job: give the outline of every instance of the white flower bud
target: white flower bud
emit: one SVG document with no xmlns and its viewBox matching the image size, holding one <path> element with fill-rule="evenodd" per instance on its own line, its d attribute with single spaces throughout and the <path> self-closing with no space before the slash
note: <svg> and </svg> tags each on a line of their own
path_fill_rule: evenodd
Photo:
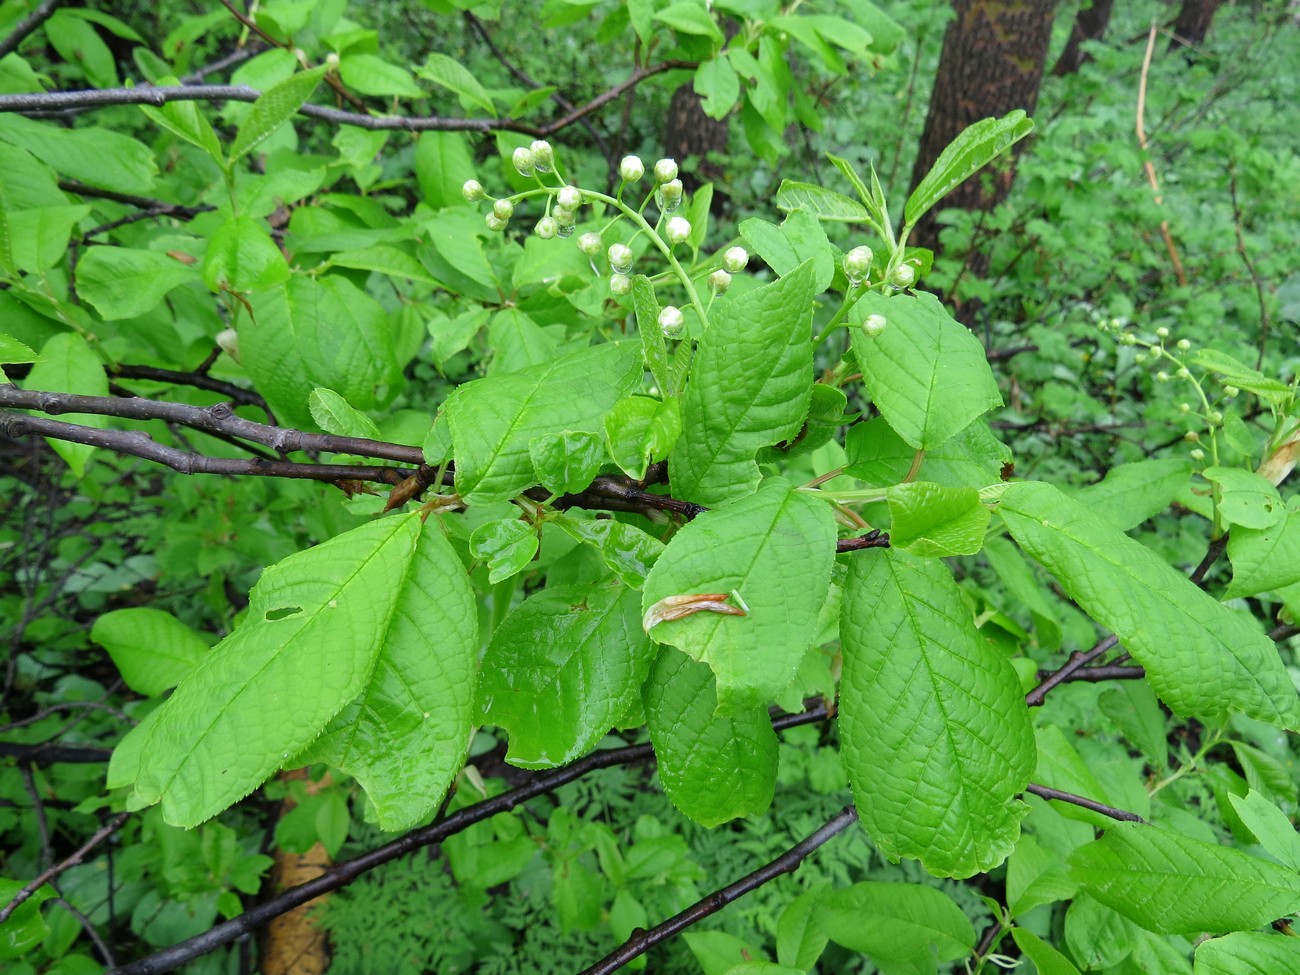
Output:
<svg viewBox="0 0 1300 975">
<path fill-rule="evenodd" d="M 676 178 L 662 184 L 657 190 L 657 203 L 664 212 L 671 213 L 679 207 L 682 201 L 683 193 L 683 183 Z"/>
<path fill-rule="evenodd" d="M 1136 336 L 1131 333 L 1124 333 L 1119 337 L 1120 344 L 1131 346 L 1135 345 L 1137 341 Z"/>
<path fill-rule="evenodd" d="M 545 216 L 538 221 L 534 229 L 537 236 L 543 239 L 550 239 L 556 236 L 559 230 L 559 226 L 555 218 L 550 216 Z"/>
<path fill-rule="evenodd" d="M 1170 333 L 1168 327 L 1161 326 L 1156 329 L 1155 333 L 1159 338 L 1163 339 L 1168 337 Z"/>
<path fill-rule="evenodd" d="M 901 264 L 895 268 L 891 273 L 890 280 L 890 284 L 897 288 L 906 288 L 910 287 L 915 283 L 916 277 L 916 272 L 914 267 L 909 264 Z"/>
<path fill-rule="evenodd" d="M 590 257 L 594 257 L 599 254 L 602 248 L 602 242 L 599 234 L 592 232 L 588 232 L 583 234 L 578 240 L 578 246 L 580 251 Z"/>
<path fill-rule="evenodd" d="M 676 216 L 669 219 L 665 233 L 670 244 L 675 245 L 685 242 L 690 236 L 692 229 L 690 222 L 684 217 Z"/>
<path fill-rule="evenodd" d="M 858 246 L 849 251 L 844 257 L 843 266 L 846 275 L 852 283 L 857 284 L 866 276 L 870 269 L 873 253 L 870 247 L 864 246 Z"/>
<path fill-rule="evenodd" d="M 738 246 L 733 246 L 724 253 L 722 259 L 722 265 L 725 270 L 734 274 L 743 271 L 749 262 L 749 255 L 745 248 Z"/>
<path fill-rule="evenodd" d="M 463 183 L 462 192 L 464 199 L 470 202 L 475 202 L 483 200 L 486 196 L 485 190 L 479 182 L 473 178 Z"/>
<path fill-rule="evenodd" d="M 1181 379 L 1191 379 L 1191 372 L 1185 367 L 1180 367 L 1177 371 L 1176 375 Z"/>
<path fill-rule="evenodd" d="M 883 333 L 887 326 L 887 320 L 884 316 L 877 314 L 871 314 L 866 317 L 861 326 L 862 331 L 867 337 L 872 338 L 877 337 Z"/>
<path fill-rule="evenodd" d="M 1191 412 L 1191 407 L 1189 403 L 1184 402 L 1179 404 L 1178 409 L 1179 413 L 1185 415 Z"/>
<path fill-rule="evenodd" d="M 1231 399 L 1236 398 L 1240 392 L 1240 388 L 1230 385 L 1225 385 L 1224 390 L 1224 394 L 1226 398 Z"/>
<path fill-rule="evenodd" d="M 675 338 L 681 333 L 684 326 L 684 316 L 680 309 L 674 306 L 666 306 L 661 311 L 658 317 L 658 323 L 665 337 L 670 338 Z"/>
<path fill-rule="evenodd" d="M 502 198 L 495 201 L 493 205 L 493 214 L 499 219 L 504 221 L 508 220 L 513 216 L 514 210 L 514 205 L 511 200 Z"/>
<path fill-rule="evenodd" d="M 668 158 L 662 158 L 655 163 L 654 170 L 654 176 L 657 183 L 665 183 L 677 179 L 678 173 L 678 167 L 674 159 Z"/>
<path fill-rule="evenodd" d="M 486 216 L 486 224 L 490 230 L 498 232 L 502 231 L 508 226 L 508 220 L 500 218 L 494 213 L 488 213 Z"/>
<path fill-rule="evenodd" d="M 628 275 L 621 273 L 615 273 L 610 280 L 610 289 L 613 294 L 617 296 L 624 296 L 630 293 L 632 289 L 632 280 Z"/>
<path fill-rule="evenodd" d="M 608 249 L 608 256 L 612 269 L 617 273 L 626 274 L 632 267 L 634 256 L 630 247 L 622 243 L 614 243 Z"/>
<path fill-rule="evenodd" d="M 716 295 L 724 294 L 730 287 L 732 280 L 731 274 L 721 268 L 712 272 L 708 279 L 710 289 Z"/>
<path fill-rule="evenodd" d="M 556 201 L 557 205 L 575 212 L 581 205 L 582 197 L 580 192 L 575 186 L 564 186 L 556 193 Z"/>
<path fill-rule="evenodd" d="M 619 169 L 621 178 L 624 182 L 633 183 L 638 181 L 645 175 L 645 165 L 637 155 L 627 155 L 622 159 Z"/>
<path fill-rule="evenodd" d="M 1196 461 L 1200 461 L 1204 459 L 1205 455 L 1204 451 L 1199 448 L 1195 448 L 1190 451 L 1190 457 Z"/>
<path fill-rule="evenodd" d="M 1180 339 L 1176 344 L 1176 348 L 1180 351 L 1188 351 L 1191 347 L 1191 342 L 1186 339 Z"/>
<path fill-rule="evenodd" d="M 1218 411 L 1212 411 L 1206 417 L 1207 421 L 1211 427 L 1221 426 L 1223 420 L 1223 414 Z"/>
<path fill-rule="evenodd" d="M 1134 362 L 1139 365 L 1144 364 L 1148 358 L 1148 354 L 1142 350 L 1134 354 Z"/>
<path fill-rule="evenodd" d="M 554 160 L 554 154 L 551 144 L 545 140 L 536 140 L 531 145 L 529 150 L 532 155 L 533 163 L 538 171 L 545 173 L 551 170 Z"/>
<path fill-rule="evenodd" d="M 535 160 L 532 151 L 525 147 L 520 147 L 515 149 L 512 155 L 512 162 L 517 171 L 520 175 L 525 177 L 532 176 L 534 172 Z"/>
<path fill-rule="evenodd" d="M 1171 379 L 1168 373 L 1164 371 L 1157 372 L 1155 377 L 1157 381 L 1162 383 L 1167 382 Z"/>
<path fill-rule="evenodd" d="M 340 63 L 339 55 L 335 52 L 331 51 L 326 56 L 325 61 L 327 69 L 331 73 L 338 70 Z"/>
<path fill-rule="evenodd" d="M 551 213 L 559 227 L 573 227 L 576 219 L 576 214 L 571 210 L 564 207 L 556 206 Z"/>
</svg>

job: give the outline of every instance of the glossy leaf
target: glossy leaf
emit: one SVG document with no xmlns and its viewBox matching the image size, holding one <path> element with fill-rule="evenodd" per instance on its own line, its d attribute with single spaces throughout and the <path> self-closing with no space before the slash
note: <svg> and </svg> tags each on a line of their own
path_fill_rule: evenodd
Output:
<svg viewBox="0 0 1300 975">
<path fill-rule="evenodd" d="M 187 265 L 164 253 L 116 247 L 95 247 L 86 251 L 77 266 L 77 285 L 80 296 L 91 304 L 105 321 L 135 317 L 153 310 L 172 289 L 186 282 L 199 280 L 197 269 Z"/>
<path fill-rule="evenodd" d="M 844 590 L 840 631 L 844 660 L 841 687 L 841 749 L 864 826 L 884 855 L 918 857 L 929 872 L 963 878 L 999 865 L 1014 848 L 1026 808 L 1017 800 L 1035 766 L 1032 729 L 1018 678 L 1004 655 L 981 637 L 950 571 L 943 563 L 889 550 L 854 556 Z"/>
<path fill-rule="evenodd" d="M 1230 524 L 1258 530 L 1270 528 L 1286 517 L 1286 507 L 1276 488 L 1268 479 L 1257 473 L 1236 468 L 1222 467 L 1206 467 L 1201 475 L 1216 485 L 1216 509 L 1222 519 Z"/>
<path fill-rule="evenodd" d="M 971 488 L 950 488 L 929 482 L 920 481 L 900 484 L 890 489 L 886 497 L 891 515 L 890 537 L 892 546 L 921 556 L 942 557 L 976 554 L 982 546 L 991 513 L 981 502 L 978 491 Z"/>
<path fill-rule="evenodd" d="M 753 492 L 761 478 L 754 457 L 760 448 L 796 437 L 807 414 L 812 386 L 811 307 L 813 296 L 813 265 L 809 261 L 777 281 L 740 296 L 713 312 L 708 330 L 701 341 L 683 398 L 682 416 L 683 432 L 669 460 L 675 496 L 711 505 Z"/>
<path fill-rule="evenodd" d="M 835 252 L 817 218 L 809 212 L 797 210 L 790 213 L 780 226 L 756 217 L 741 222 L 739 229 L 743 240 L 759 257 L 779 275 L 788 274 L 805 261 L 811 261 L 814 269 L 814 293 L 819 294 L 828 288 L 835 273 Z"/>
<path fill-rule="evenodd" d="M 219 138 L 205 115 L 202 103 L 177 101 L 158 106 L 139 106 L 142 113 L 157 125 L 204 151 L 219 165 L 224 166 L 225 162 Z M 175 78 L 161 79 L 161 85 L 180 86 Z"/>
<path fill-rule="evenodd" d="M 150 193 L 158 168 L 153 152 L 141 142 L 106 128 L 94 127 L 67 129 L 12 114 L 0 115 L 0 141 L 24 149 L 59 173 L 93 186 L 133 194 Z"/>
<path fill-rule="evenodd" d="M 496 113 L 495 107 L 487 91 L 473 74 L 456 60 L 444 54 L 432 52 L 416 73 L 421 77 L 455 93 L 468 103 L 495 117 Z"/>
<path fill-rule="evenodd" d="M 916 476 L 951 487 L 981 487 L 998 483 L 1003 469 L 1012 459 L 1010 450 L 992 434 L 987 423 L 977 419 L 937 447 L 925 451 Z M 873 486 L 888 486 L 903 481 L 911 471 L 917 451 L 897 434 L 883 417 L 876 417 L 866 422 L 853 425 L 846 436 L 845 450 L 849 461 L 846 473 Z"/>
<path fill-rule="evenodd" d="M 378 427 L 372 419 L 354 408 L 345 399 L 332 389 L 318 387 L 310 394 L 308 403 L 313 418 L 322 430 L 335 435 L 380 440 L 381 436 Z"/>
<path fill-rule="evenodd" d="M 526 768 L 553 768 L 569 763 L 591 750 L 635 702 L 655 660 L 656 650 L 640 629 L 638 594 L 624 587 L 553 586 L 526 599 L 498 627 L 484 657 L 479 682 L 481 720 L 504 728 L 509 734 L 508 762 Z"/>
<path fill-rule="evenodd" d="M 1115 633 L 1127 651 L 1146 669 L 1147 679 L 1165 704 L 1180 714 L 1220 717 L 1235 711 L 1284 727 L 1300 728 L 1300 701 L 1271 641 L 1247 619 L 1221 605 L 1151 551 L 1046 483 L 1022 482 L 1007 485 L 998 508 L 1006 525 L 1023 549 L 1055 575 L 1065 590 L 1091 617 Z"/>
<path fill-rule="evenodd" d="M 1081 975 L 1069 958 L 1027 928 L 1016 927 L 1011 931 L 1014 942 L 1026 958 L 1034 964 L 1039 975 Z"/>
<path fill-rule="evenodd" d="M 883 296 L 872 291 L 857 301 L 849 315 L 852 321 L 861 322 L 869 315 L 881 315 L 887 323 L 882 333 L 873 337 L 853 329 L 853 349 L 872 399 L 893 430 L 912 448 L 926 450 L 935 449 L 1002 401 L 982 345 L 966 327 L 956 322 L 933 294 Z"/>
<path fill-rule="evenodd" d="M 865 882 L 827 892 L 820 897 L 816 915 L 817 923 L 832 941 L 868 956 L 881 968 L 896 962 L 918 961 L 933 966 L 934 961 L 955 961 L 968 956 L 977 938 L 971 923 L 948 895 L 934 887 L 917 884 L 886 882 Z"/>
<path fill-rule="evenodd" d="M 670 647 L 663 647 L 643 691 L 647 725 L 653 743 L 664 793 L 680 811 L 697 823 L 710 827 L 744 816 L 763 814 L 771 804 L 774 794 L 777 765 L 777 741 L 766 706 L 749 706 L 726 713 L 719 711 L 715 680 L 711 669 Z"/>
<path fill-rule="evenodd" d="M 316 89 L 327 70 L 326 65 L 300 72 L 266 90 L 253 104 L 247 117 L 240 126 L 229 152 L 229 162 L 232 163 L 251 152 L 294 116 Z"/>
<path fill-rule="evenodd" d="M 1300 909 L 1300 885 L 1295 872 L 1227 847 L 1190 838 L 1180 832 L 1137 823 L 1119 823 L 1110 827 L 1102 838 L 1076 850 L 1069 858 L 1072 875 L 1092 897 L 1143 927 L 1154 932 L 1192 936 L 1205 932 L 1249 930 Z"/>
<path fill-rule="evenodd" d="M 489 583 L 495 584 L 520 572 L 533 558 L 540 546 L 536 528 L 515 518 L 482 523 L 471 533 L 469 545 L 471 555 L 476 559 L 487 563 L 489 567 Z"/>
<path fill-rule="evenodd" d="M 777 191 L 777 207 L 783 210 L 803 210 L 813 214 L 820 220 L 831 222 L 864 223 L 870 221 L 870 214 L 861 204 L 851 198 L 816 185 L 784 179 Z"/>
<path fill-rule="evenodd" d="M 633 525 L 605 518 L 581 519 L 569 513 L 555 517 L 553 521 L 573 537 L 596 548 L 608 568 L 626 585 L 635 589 L 642 589 L 652 566 L 666 548 L 662 542 Z"/>
<path fill-rule="evenodd" d="M 680 401 L 674 397 L 658 400 L 643 396 L 632 396 L 619 401 L 605 418 L 604 427 L 606 442 L 612 459 L 625 473 L 636 479 L 644 478 L 648 463 L 660 461 L 667 457 L 681 433 Z"/>
<path fill-rule="evenodd" d="M 636 275 L 633 279 L 633 303 L 645 364 L 662 392 L 676 392 L 676 387 L 670 382 L 667 343 L 657 320 L 661 310 L 653 284 L 645 275 Z"/>
<path fill-rule="evenodd" d="M 1248 828 L 1266 851 L 1284 865 L 1300 873 L 1300 836 L 1286 814 L 1276 805 L 1252 789 L 1243 797 L 1229 795 L 1229 801 L 1244 825 Z"/>
<path fill-rule="evenodd" d="M 97 619 L 91 630 L 91 639 L 105 647 L 129 688 L 147 696 L 156 696 L 179 683 L 207 653 L 210 644 L 201 635 L 183 623 L 170 613 L 147 607 L 132 607 L 105 613 Z"/>
<path fill-rule="evenodd" d="M 1228 553 L 1232 566 L 1232 579 L 1225 594 L 1225 598 L 1237 598 L 1280 589 L 1300 581 L 1300 499 L 1293 497 L 1288 506 L 1286 519 L 1261 530 L 1238 526 L 1229 533 Z"/>
<path fill-rule="evenodd" d="M 108 382 L 103 365 L 82 336 L 70 332 L 54 335 L 42 346 L 39 358 L 23 382 L 24 389 L 98 396 L 108 396 Z M 96 448 L 90 445 L 46 438 L 51 447 L 68 465 L 76 477 L 80 478 Z M 64 413 L 58 417 L 62 421 L 102 430 L 108 426 L 107 416 L 91 414 Z"/>
<path fill-rule="evenodd" d="M 340 77 L 344 83 L 362 94 L 385 97 L 426 98 L 428 94 L 418 86 L 410 72 L 373 54 L 349 52 L 341 61 L 339 68 Z"/>
<path fill-rule="evenodd" d="M 646 581 L 642 610 L 647 612 L 663 599 L 689 594 L 736 592 L 735 603 L 746 611 L 742 617 L 706 611 L 653 625 L 649 635 L 658 642 L 673 645 L 710 666 L 718 679 L 717 697 L 723 709 L 762 705 L 788 685 L 817 632 L 817 617 L 829 585 L 836 533 L 830 506 L 792 488 L 785 480 L 773 478 L 765 482 L 756 494 L 698 516 L 675 534 Z"/>
<path fill-rule="evenodd" d="M 291 272 L 287 262 L 262 221 L 240 216 L 229 221 L 214 232 L 208 244 L 203 269 L 204 281 L 214 292 L 224 286 L 239 291 L 266 290 L 289 279 Z"/>
<path fill-rule="evenodd" d="M 529 444 L 529 453 L 538 482 L 549 491 L 555 494 L 575 493 L 589 486 L 608 459 L 601 434 L 587 431 L 564 431 L 556 433 L 547 433 L 532 439 Z"/>
<path fill-rule="evenodd" d="M 1181 459 L 1165 458 L 1133 462 L 1112 467 L 1101 482 L 1086 487 L 1075 495 L 1076 500 L 1089 507 L 1122 531 L 1129 531 L 1166 509 L 1187 483 L 1192 471 L 1191 464 Z"/>
<path fill-rule="evenodd" d="M 1197 947 L 1195 955 L 1194 975 L 1256 975 L 1300 971 L 1300 939 L 1279 933 L 1248 932 L 1242 931 L 1203 941 Z"/>
</svg>

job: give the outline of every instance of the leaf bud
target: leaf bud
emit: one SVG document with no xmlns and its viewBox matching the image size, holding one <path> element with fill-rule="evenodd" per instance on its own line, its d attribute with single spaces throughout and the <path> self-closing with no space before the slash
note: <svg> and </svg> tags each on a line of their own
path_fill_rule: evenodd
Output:
<svg viewBox="0 0 1300 975">
<path fill-rule="evenodd" d="M 730 287 L 732 280 L 731 274 L 721 268 L 712 272 L 708 279 L 710 289 L 716 295 L 724 294 Z"/>
<path fill-rule="evenodd" d="M 669 219 L 666 227 L 665 234 L 670 244 L 675 245 L 685 242 L 690 236 L 692 230 L 690 222 L 684 217 L 676 216 Z"/>
<path fill-rule="evenodd" d="M 615 243 L 610 245 L 607 252 L 612 269 L 617 273 L 626 274 L 632 267 L 634 256 L 630 247 L 622 243 Z"/>
<path fill-rule="evenodd" d="M 1232 399 L 1238 396 L 1240 392 L 1240 388 L 1230 385 L 1225 385 L 1224 390 L 1225 398 Z"/>
<path fill-rule="evenodd" d="M 502 231 L 508 226 L 508 220 L 500 218 L 494 213 L 488 213 L 486 216 L 486 224 L 490 230 L 498 232 Z"/>
<path fill-rule="evenodd" d="M 877 314 L 870 314 L 862 323 L 861 328 L 864 334 L 870 338 L 879 337 L 887 327 L 887 320 L 884 316 Z"/>
<path fill-rule="evenodd" d="M 592 232 L 582 234 L 578 241 L 578 248 L 584 254 L 590 257 L 594 257 L 599 254 L 602 248 L 602 242 L 599 234 Z"/>
<path fill-rule="evenodd" d="M 481 184 L 476 179 L 470 179 L 465 182 L 462 187 L 462 195 L 467 202 L 477 202 L 485 199 L 486 193 Z"/>
<path fill-rule="evenodd" d="M 493 205 L 493 214 L 500 220 L 508 220 L 513 216 L 514 210 L 514 205 L 511 200 L 502 198 L 495 201 Z"/>
<path fill-rule="evenodd" d="M 531 143 L 529 150 L 532 155 L 533 164 L 539 172 L 549 172 L 553 166 L 554 160 L 553 148 L 548 141 L 539 139 Z"/>
<path fill-rule="evenodd" d="M 666 338 L 675 338 L 682 333 L 684 325 L 684 316 L 680 309 L 674 306 L 666 306 L 661 311 L 658 317 L 658 323 L 663 333 Z"/>
<path fill-rule="evenodd" d="M 556 236 L 559 229 L 559 225 L 555 218 L 551 216 L 543 216 L 537 223 L 534 229 L 537 236 L 543 239 L 550 239 Z"/>
<path fill-rule="evenodd" d="M 661 158 L 654 164 L 654 176 L 657 183 L 663 184 L 677 179 L 678 175 L 678 167 L 674 159 L 670 158 Z"/>
<path fill-rule="evenodd" d="M 575 186 L 564 186 L 556 193 L 556 201 L 557 205 L 572 211 L 576 211 L 581 206 L 582 198 L 580 191 Z"/>
<path fill-rule="evenodd" d="M 683 191 L 683 183 L 676 178 L 662 184 L 657 191 L 657 197 L 660 208 L 665 212 L 671 213 L 679 207 L 682 201 Z"/>
<path fill-rule="evenodd" d="M 515 168 L 520 175 L 525 177 L 532 176 L 534 172 L 535 160 L 532 151 L 525 147 L 517 147 L 512 154 L 512 161 Z"/>
<path fill-rule="evenodd" d="M 722 258 L 722 265 L 725 270 L 734 274 L 744 270 L 749 260 L 749 255 L 745 248 L 738 246 L 733 246 L 725 251 Z"/>
<path fill-rule="evenodd" d="M 864 246 L 858 246 L 849 251 L 844 258 L 843 264 L 845 273 L 851 283 L 856 284 L 866 276 L 870 269 L 873 253 L 870 247 Z"/>
<path fill-rule="evenodd" d="M 634 183 L 640 180 L 645 174 L 645 165 L 637 155 L 627 155 L 621 161 L 619 169 L 621 179 L 628 183 Z"/>
<path fill-rule="evenodd" d="M 915 283 L 916 277 L 916 270 L 911 264 L 901 264 L 894 268 L 890 275 L 890 284 L 897 288 L 909 288 Z"/>
<path fill-rule="evenodd" d="M 624 296 L 630 293 L 632 289 L 632 280 L 628 275 L 621 273 L 616 273 L 611 276 L 610 283 L 610 289 L 613 294 L 619 296 Z"/>
</svg>

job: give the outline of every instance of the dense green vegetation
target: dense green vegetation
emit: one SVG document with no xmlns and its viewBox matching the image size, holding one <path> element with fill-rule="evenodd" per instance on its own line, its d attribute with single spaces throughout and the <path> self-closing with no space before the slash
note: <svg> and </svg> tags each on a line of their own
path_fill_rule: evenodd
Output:
<svg viewBox="0 0 1300 975">
<path fill-rule="evenodd" d="M 307 971 L 360 972 L 848 972 L 1237 973 L 1300 970 L 1298 804 L 1300 509 L 1291 474 L 1300 450 L 1299 125 L 1300 35 L 1282 2 L 1224 8 L 1203 45 L 1168 51 L 1161 3 L 1127 5 L 1078 71 L 1045 78 L 1034 116 L 1001 113 L 967 129 L 919 186 L 908 183 L 944 32 L 947 4 L 555 0 L 541 5 L 273 0 L 257 6 L 6 1 L 0 5 L 0 598 L 7 639 L 0 721 L 0 965 L 20 973 Z M 730 140 L 707 157 L 661 158 L 690 86 Z M 963 179 L 1008 180 L 1011 195 L 991 211 L 941 210 Z M 934 253 L 908 233 L 934 208 L 945 226 Z M 1071 6 L 1058 12 L 1053 55 L 1070 31 Z"/>
</svg>

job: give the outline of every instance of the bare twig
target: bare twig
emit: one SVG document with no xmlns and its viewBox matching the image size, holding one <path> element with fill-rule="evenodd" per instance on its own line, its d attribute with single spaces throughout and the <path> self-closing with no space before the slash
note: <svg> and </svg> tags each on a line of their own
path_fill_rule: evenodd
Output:
<svg viewBox="0 0 1300 975">
<path fill-rule="evenodd" d="M 0 742 L 0 757 L 13 757 L 24 763 L 44 767 L 57 763 L 80 764 L 108 763 L 112 753 L 112 749 L 64 746 L 49 742 L 30 744 L 26 743 Z"/>
<path fill-rule="evenodd" d="M 857 808 L 849 805 L 807 837 L 773 860 L 742 878 L 708 895 L 678 914 L 647 931 L 637 931 L 626 942 L 595 964 L 583 970 L 582 975 L 609 975 L 646 952 L 650 948 L 671 938 L 748 893 L 784 874 L 793 872 L 807 856 L 858 820 Z"/>
<path fill-rule="evenodd" d="M 122 811 L 97 831 L 76 851 L 68 857 L 47 869 L 19 890 L 11 901 L 0 910 L 0 924 L 8 919 L 17 908 L 28 899 L 45 884 L 55 879 L 68 869 L 82 862 L 86 856 L 122 826 L 132 814 Z"/>
<path fill-rule="evenodd" d="M 1141 679 L 1145 677 L 1145 669 L 1139 666 L 1107 665 L 1097 665 L 1074 670 L 1056 683 L 1075 682 L 1101 682 L 1115 680 Z M 1053 676 L 1053 671 L 1039 670 L 1038 675 L 1039 679 L 1044 681 Z"/>
<path fill-rule="evenodd" d="M 1030 707 L 1041 706 L 1044 702 L 1046 695 L 1057 686 L 1070 680 L 1075 673 L 1105 654 L 1118 643 L 1118 638 L 1112 634 L 1101 641 L 1087 652 L 1077 651 L 1071 654 L 1065 665 L 1054 672 L 1026 695 L 1026 704 Z"/>
<path fill-rule="evenodd" d="M 1260 329 L 1256 369 L 1260 368 L 1263 362 L 1270 326 L 1270 320 L 1264 283 L 1248 251 L 1244 237 L 1242 212 L 1239 200 L 1235 166 L 1229 165 L 1229 189 L 1233 212 L 1233 222 L 1237 251 L 1243 262 L 1251 279 L 1256 292 L 1260 318 Z"/>
<path fill-rule="evenodd" d="M 1026 787 L 1025 791 L 1046 799 L 1065 802 L 1100 813 L 1110 818 L 1121 821 L 1142 823 L 1146 822 L 1142 817 L 1134 813 L 1074 794 L 1052 788 L 1031 783 Z"/>
<path fill-rule="evenodd" d="M 41 24 L 51 16 L 63 0 L 43 0 L 32 13 L 17 24 L 8 36 L 0 40 L 0 58 L 4 57 L 16 50 L 23 40 L 36 30 Z"/>
<path fill-rule="evenodd" d="M 1148 37 L 1148 42 L 1141 70 L 1136 113 L 1136 135 L 1138 143 L 1146 158 L 1143 165 L 1157 206 L 1162 206 L 1163 202 L 1154 166 L 1150 159 L 1149 148 L 1144 126 L 1144 119 L 1147 84 L 1158 26 L 1153 21 Z M 1173 241 L 1167 219 L 1161 219 L 1160 229 L 1180 286 L 1186 286 L 1188 282 L 1185 271 Z"/>
</svg>

